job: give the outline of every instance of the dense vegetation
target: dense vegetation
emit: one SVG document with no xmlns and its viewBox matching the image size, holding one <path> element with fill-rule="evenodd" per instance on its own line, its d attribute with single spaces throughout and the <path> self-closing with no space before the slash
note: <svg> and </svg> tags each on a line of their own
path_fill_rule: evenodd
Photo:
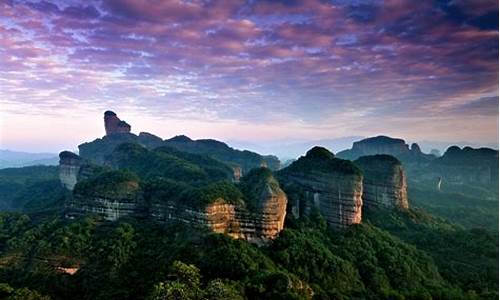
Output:
<svg viewBox="0 0 500 300">
<path fill-rule="evenodd" d="M 0 169 L 0 210 L 4 211 L 9 210 L 13 211 L 18 210 L 30 211 L 42 209 L 51 209 L 57 206 L 62 206 L 66 192 L 60 184 L 58 176 L 58 167 L 54 166 L 32 166 L 28 167 Z"/>
<path fill-rule="evenodd" d="M 422 212 L 368 211 L 366 223 L 341 231 L 331 230 L 319 214 L 314 214 L 308 219 L 288 220 L 288 226 L 276 240 L 264 247 L 258 247 L 250 243 L 178 224 L 166 226 L 129 219 L 111 223 L 88 217 L 71 221 L 55 217 L 32 217 L 20 214 L 4 213 L 0 215 L 0 280 L 12 295 L 21 289 L 28 294 L 47 295 L 54 299 L 334 299 L 496 299 L 498 295 L 498 241 L 495 235 L 476 230 L 466 231 Z M 79 268 L 75 275 L 67 274 L 63 268 Z"/>
<path fill-rule="evenodd" d="M 117 168 L 130 170 L 142 178 L 147 179 L 158 177 L 193 183 L 222 180 L 232 178 L 232 171 L 227 165 L 205 156 L 184 153 L 165 147 L 161 147 L 153 150 L 149 150 L 141 145 L 132 143 L 124 143 L 117 147 L 108 158 L 109 163 Z"/>
<path fill-rule="evenodd" d="M 418 208 L 405 211 L 363 209 L 363 223 L 341 231 L 327 227 L 325 221 L 316 210 L 307 217 L 293 219 L 289 213 L 285 228 L 276 240 L 259 247 L 250 243 L 182 224 L 161 225 L 144 220 L 122 218 L 116 222 L 107 222 L 92 216 L 70 220 L 64 218 L 61 209 L 67 193 L 58 185 L 56 168 L 46 167 L 0 170 L 0 196 L 23 212 L 0 213 L 0 299 L 351 299 L 498 299 L 498 192 L 471 186 L 447 186 L 440 193 L 424 183 L 410 183 L 410 206 Z M 247 173 L 238 185 L 226 180 L 231 171 L 226 165 L 207 156 L 185 153 L 166 147 L 149 150 L 136 144 L 121 144 L 109 161 L 121 170 L 101 170 L 76 185 L 74 193 L 84 196 L 122 197 L 133 194 L 153 203 L 172 201 L 199 208 L 218 199 L 256 209 L 264 188 L 279 189 L 270 169 L 258 168 Z M 336 158 L 324 148 L 315 147 L 288 168 L 295 171 L 338 171 L 360 175 L 361 171 L 354 163 Z M 290 198 L 296 191 L 291 187 Z"/>
</svg>

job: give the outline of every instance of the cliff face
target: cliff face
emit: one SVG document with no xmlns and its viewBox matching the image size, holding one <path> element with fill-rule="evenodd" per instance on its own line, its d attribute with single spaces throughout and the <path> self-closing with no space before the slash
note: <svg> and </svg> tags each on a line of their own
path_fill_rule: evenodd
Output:
<svg viewBox="0 0 500 300">
<path fill-rule="evenodd" d="M 73 197 L 66 202 L 66 216 L 71 217 L 88 214 L 96 214 L 102 216 L 105 220 L 114 221 L 124 216 L 145 217 L 146 206 L 139 183 L 139 179 L 134 175 L 130 173 L 119 171 L 108 171 L 102 173 L 87 180 L 80 181 L 75 187 L 73 191 Z"/>
<path fill-rule="evenodd" d="M 362 174 L 360 170 L 351 162 L 335 158 L 328 150 L 319 147 L 315 147 L 308 152 L 305 157 L 302 157 L 288 167 L 279 172 L 279 179 L 291 202 L 290 209 L 295 216 L 306 215 L 314 208 L 317 208 L 321 214 L 325 217 L 328 223 L 336 227 L 344 227 L 353 224 L 360 223 L 362 218 L 361 211 L 363 203 L 362 197 L 363 193 Z"/>
<path fill-rule="evenodd" d="M 69 190 L 73 190 L 73 189 L 76 184 L 78 179 L 78 175 L 82 164 L 82 159 L 77 155 L 68 151 L 64 151 L 59 154 L 60 159 L 59 164 L 59 177 L 61 182 L 63 186 Z"/>
<path fill-rule="evenodd" d="M 159 222 L 180 221 L 190 224 L 203 226 L 207 226 L 211 231 L 228 235 L 236 239 L 244 239 L 251 242 L 260 243 L 276 238 L 279 233 L 283 230 L 286 213 L 286 208 L 287 200 L 286 196 L 283 192 L 280 194 L 271 194 L 262 199 L 263 203 L 262 211 L 258 212 L 251 212 L 244 208 L 233 204 L 228 204 L 225 200 L 221 198 L 208 205 L 202 210 L 198 210 L 171 202 L 163 203 L 152 203 L 149 213 L 150 217 Z"/>
<path fill-rule="evenodd" d="M 376 155 L 372 156 L 362 156 L 354 162 L 363 170 L 363 202 L 366 207 L 380 207 L 408 209 L 407 185 L 405 173 L 401 162 L 392 156 L 386 155 Z"/>
<path fill-rule="evenodd" d="M 224 233 L 234 238 L 243 239 L 253 242 L 261 243 L 274 238 L 283 230 L 286 213 L 287 197 L 278 184 L 268 169 L 257 169 L 242 179 L 243 190 L 246 202 L 246 206 L 231 204 L 222 198 L 216 199 L 202 209 L 196 209 L 170 201 L 151 201 L 150 216 L 157 221 L 164 222 L 175 220 L 197 225 L 203 225 L 218 233 Z"/>
<path fill-rule="evenodd" d="M 258 243 L 262 243 L 270 239 L 274 239 L 283 229 L 286 213 L 287 197 L 277 184 L 274 178 L 268 178 L 255 188 L 260 191 L 255 202 L 251 208 L 241 204 L 233 204 L 220 197 L 202 207 L 186 205 L 184 201 L 173 200 L 166 194 L 159 193 L 157 197 L 151 197 L 151 193 L 145 193 L 143 189 L 139 184 L 139 179 L 131 173 L 115 170 L 100 173 L 87 180 L 80 181 L 74 189 L 72 198 L 66 202 L 66 216 L 70 218 L 87 214 L 95 214 L 101 216 L 106 220 L 113 221 L 125 216 L 130 216 L 138 218 L 147 218 L 162 222 L 180 221 L 197 226 L 205 226 L 214 232 L 226 234 L 234 238 L 238 238 Z M 198 199 L 189 199 L 196 204 Z M 198 195 L 194 193 L 190 195 Z"/>
</svg>

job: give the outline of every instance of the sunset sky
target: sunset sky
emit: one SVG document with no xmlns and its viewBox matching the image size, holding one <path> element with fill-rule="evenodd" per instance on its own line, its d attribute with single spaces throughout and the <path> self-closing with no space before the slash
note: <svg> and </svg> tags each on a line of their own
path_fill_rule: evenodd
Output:
<svg viewBox="0 0 500 300">
<path fill-rule="evenodd" d="M 109 109 L 132 125 L 132 132 L 148 131 L 166 138 L 183 133 L 194 138 L 211 138 L 262 143 L 279 140 L 308 140 L 384 134 L 416 141 L 467 141 L 483 144 L 498 143 L 498 2 L 481 0 L 423 1 L 368 0 L 274 1 L 167 1 L 125 0 L 103 1 L 0 1 L 0 148 L 33 151 L 56 151 L 75 148 L 78 144 L 104 135 L 102 113 Z"/>
</svg>

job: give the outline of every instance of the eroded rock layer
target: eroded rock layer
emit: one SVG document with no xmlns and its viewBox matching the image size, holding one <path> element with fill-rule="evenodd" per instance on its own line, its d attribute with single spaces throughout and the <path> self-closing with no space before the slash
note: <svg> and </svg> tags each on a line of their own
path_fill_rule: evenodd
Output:
<svg viewBox="0 0 500 300">
<path fill-rule="evenodd" d="M 363 170 L 363 202 L 366 207 L 380 207 L 408 209 L 407 185 L 405 172 L 400 161 L 394 157 L 389 155 L 375 155 L 371 156 L 362 156 L 354 162 Z"/>
<path fill-rule="evenodd" d="M 327 149 L 316 147 L 309 151 L 306 155 L 279 172 L 279 179 L 291 202 L 290 210 L 295 216 L 306 215 L 314 208 L 318 209 L 320 213 L 324 216 L 329 224 L 338 227 L 344 227 L 354 224 L 360 223 L 362 218 L 361 211 L 363 203 L 362 197 L 363 193 L 362 175 L 360 170 L 351 162 L 335 158 Z"/>
<path fill-rule="evenodd" d="M 230 203 L 222 198 L 218 198 L 203 206 L 195 205 L 190 206 L 166 197 L 152 197 L 144 192 L 137 177 L 133 173 L 117 170 L 107 171 L 103 170 L 86 180 L 79 181 L 79 175 L 82 169 L 87 168 L 76 154 L 63 154 L 65 159 L 60 161 L 67 163 L 66 169 L 71 175 L 60 178 L 67 188 L 73 190 L 73 196 L 66 203 L 66 216 L 70 218 L 88 214 L 93 214 L 101 216 L 106 220 L 113 221 L 126 216 L 150 219 L 161 222 L 181 221 L 198 226 L 205 226 L 214 232 L 226 234 L 234 238 L 244 239 L 253 242 L 262 243 L 270 239 L 274 239 L 283 229 L 286 214 L 287 198 L 268 169 L 265 174 L 270 176 L 249 184 L 253 192 L 258 191 L 253 200 L 251 207 L 247 207 L 242 200 L 235 204 Z M 194 204 L 198 199 L 190 199 Z"/>
</svg>

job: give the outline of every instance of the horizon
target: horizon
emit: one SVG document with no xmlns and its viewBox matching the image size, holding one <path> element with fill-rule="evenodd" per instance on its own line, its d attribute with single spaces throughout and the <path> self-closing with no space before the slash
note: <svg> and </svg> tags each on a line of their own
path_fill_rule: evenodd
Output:
<svg viewBox="0 0 500 300">
<path fill-rule="evenodd" d="M 366 137 L 380 135 L 403 138 L 406 142 L 464 143 L 498 147 L 498 6 L 496 1 L 442 1 L 417 3 L 410 1 L 292 1 L 284 3 L 261 1 L 239 2 L 165 2 L 149 7 L 140 1 L 128 0 L 111 2 L 89 1 L 9 1 L 0 3 L 0 51 L 7 59 L 0 61 L 0 148 L 31 152 L 53 152 L 76 149 L 80 143 L 104 136 L 102 113 L 110 108 L 132 126 L 132 132 L 149 132 L 164 138 L 184 134 L 194 139 L 211 138 L 231 143 L 266 145 L 265 143 L 325 140 L 356 136 Z"/>
</svg>

